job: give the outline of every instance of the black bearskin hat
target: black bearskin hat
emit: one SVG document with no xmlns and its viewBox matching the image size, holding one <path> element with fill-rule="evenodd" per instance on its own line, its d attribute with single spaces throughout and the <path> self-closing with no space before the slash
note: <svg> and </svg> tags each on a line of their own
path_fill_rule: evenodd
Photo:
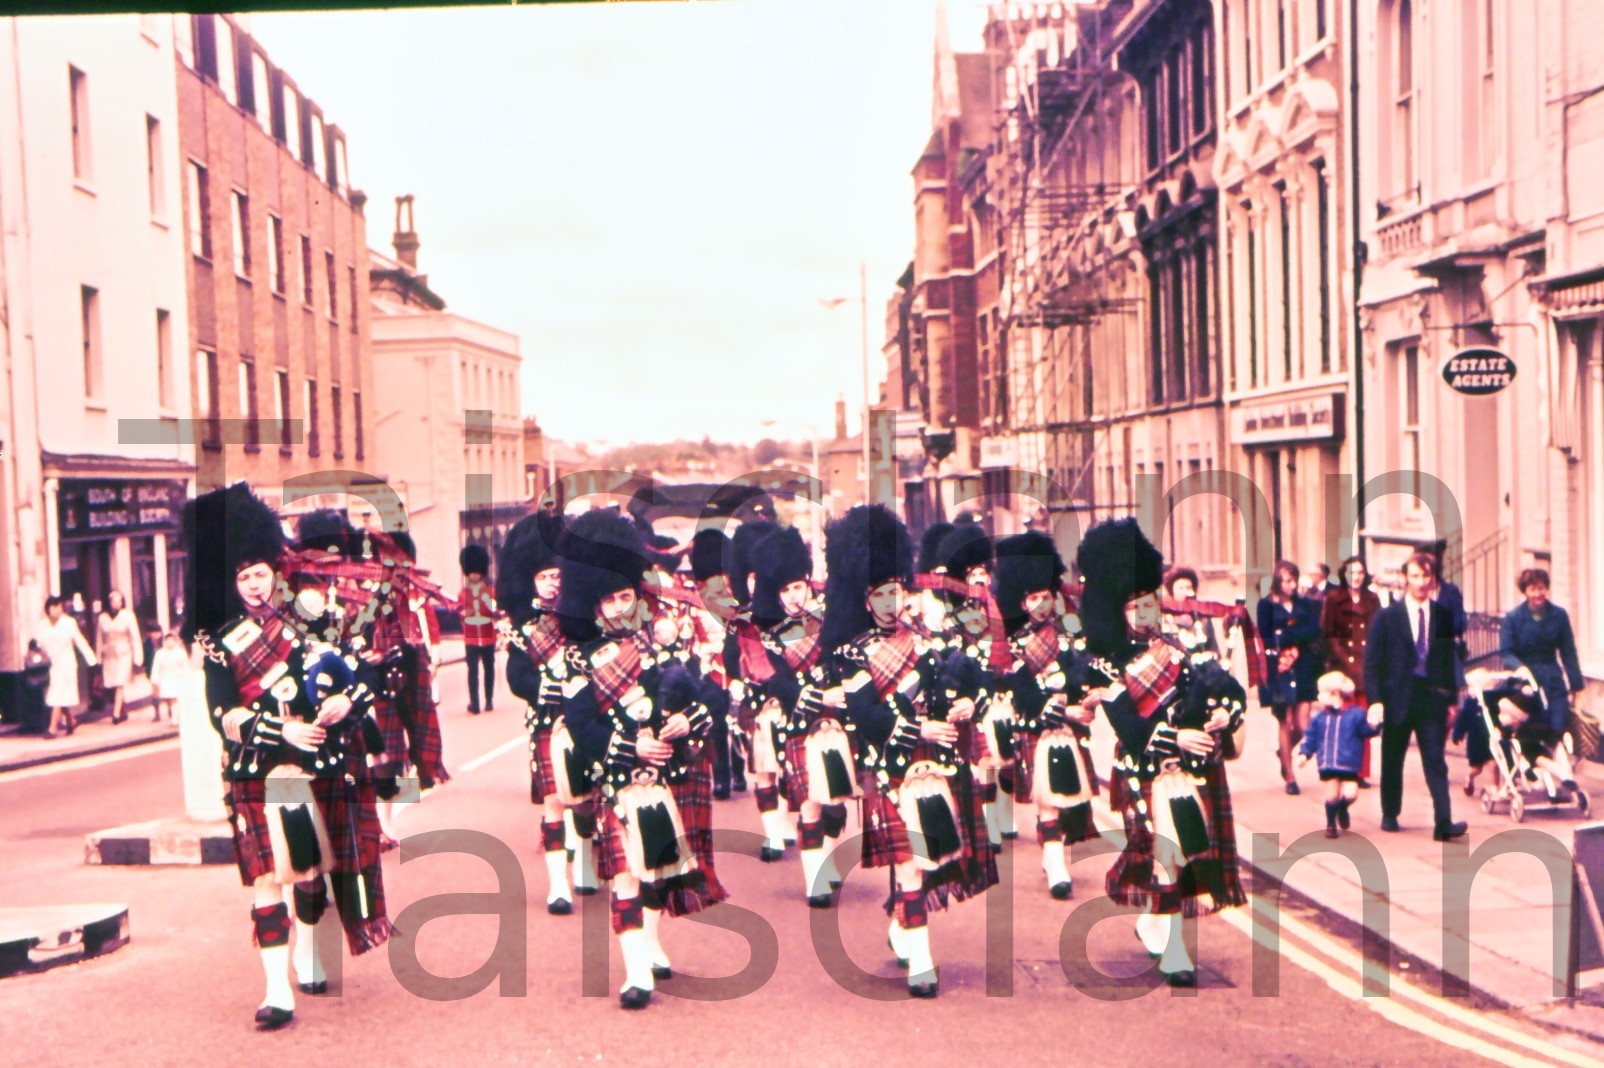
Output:
<svg viewBox="0 0 1604 1068">
<path fill-rule="evenodd" d="M 281 525 L 275 513 L 241 482 L 205 494 L 186 503 L 182 517 L 182 536 L 191 560 L 186 585 L 183 636 L 191 642 L 198 631 L 214 631 L 245 613 L 245 608 L 238 595 L 235 582 L 236 572 L 246 566 L 266 562 L 276 567 L 286 545 Z"/>
<path fill-rule="evenodd" d="M 808 579 L 812 573 L 813 562 L 811 551 L 796 528 L 781 528 L 757 543 L 751 550 L 750 559 L 755 578 L 752 600 L 753 619 L 764 627 L 779 622 L 785 615 L 779 599 L 779 591 L 794 581 Z"/>
<path fill-rule="evenodd" d="M 541 511 L 525 516 L 511 529 L 497 557 L 495 592 L 498 607 L 506 612 L 515 625 L 528 621 L 533 612 L 534 590 L 534 577 L 542 571 L 559 566 L 557 552 L 558 542 L 563 533 L 563 522 L 561 516 Z"/>
<path fill-rule="evenodd" d="M 934 572 L 945 563 L 939 552 L 939 547 L 944 539 L 956 529 L 951 523 L 939 521 L 926 528 L 921 537 L 915 571 L 923 575 Z"/>
<path fill-rule="evenodd" d="M 477 544 L 470 543 L 462 548 L 459 553 L 459 564 L 464 574 L 473 574 L 488 575 L 490 566 L 490 556 L 486 548 Z"/>
<path fill-rule="evenodd" d="M 866 603 L 867 592 L 892 580 L 912 583 L 915 548 L 904 524 L 885 505 L 857 505 L 826 528 L 826 568 L 825 615 L 819 639 L 823 652 L 834 650 L 874 625 Z"/>
<path fill-rule="evenodd" d="M 416 563 L 417 559 L 415 542 L 409 532 L 404 530 L 389 532 L 389 536 L 399 551 L 405 554 L 409 562 Z"/>
<path fill-rule="evenodd" d="M 570 523 L 558 546 L 561 572 L 561 587 L 558 606 L 559 627 L 565 637 L 577 642 L 588 642 L 601 635 L 595 620 L 599 603 L 607 595 L 626 589 L 639 587 L 648 565 L 640 533 L 630 519 L 612 510 L 598 509 L 581 514 Z"/>
<path fill-rule="evenodd" d="M 363 539 L 343 514 L 332 509 L 322 509 L 302 515 L 296 519 L 294 548 L 323 550 L 350 557 L 359 556 Z"/>
<path fill-rule="evenodd" d="M 671 574 L 676 572 L 685 552 L 672 537 L 660 534 L 646 533 L 644 538 L 648 559 L 651 565 Z"/>
<path fill-rule="evenodd" d="M 692 574 L 696 582 L 704 582 L 718 575 L 727 575 L 729 567 L 727 554 L 731 551 L 730 540 L 724 531 L 714 528 L 699 530 L 692 539 L 689 555 Z"/>
<path fill-rule="evenodd" d="M 1055 590 L 1066 568 L 1052 539 L 1040 530 L 1027 532 L 1000 540 L 995 547 L 995 570 L 993 586 L 999 613 L 1007 630 L 1011 633 L 1026 622 L 1027 614 L 1022 606 L 1026 594 L 1044 590 Z"/>
<path fill-rule="evenodd" d="M 991 540 L 978 524 L 960 524 L 942 539 L 936 550 L 935 560 L 946 568 L 948 575 L 964 582 L 969 570 L 977 566 L 991 567 L 994 558 Z"/>
<path fill-rule="evenodd" d="M 1086 531 L 1077 553 L 1076 563 L 1082 577 L 1083 591 L 1079 607 L 1079 616 L 1088 648 L 1097 655 L 1115 657 L 1130 645 L 1123 607 L 1135 595 L 1159 590 L 1162 585 L 1164 573 L 1162 554 L 1146 537 L 1134 517 L 1100 523 Z"/>
<path fill-rule="evenodd" d="M 779 529 L 775 524 L 766 520 L 755 520 L 742 523 L 736 530 L 732 538 L 732 557 L 729 577 L 732 594 L 743 607 L 751 601 L 751 590 L 748 584 L 748 576 L 752 573 L 751 554 L 756 544 Z"/>
</svg>

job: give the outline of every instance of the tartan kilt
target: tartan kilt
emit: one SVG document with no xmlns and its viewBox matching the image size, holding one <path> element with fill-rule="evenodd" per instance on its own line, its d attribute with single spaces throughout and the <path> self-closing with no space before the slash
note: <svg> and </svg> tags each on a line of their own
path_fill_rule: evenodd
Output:
<svg viewBox="0 0 1604 1068">
<path fill-rule="evenodd" d="M 531 784 L 531 800 L 533 804 L 542 805 L 547 797 L 556 794 L 556 780 L 554 766 L 551 761 L 550 748 L 551 739 L 554 732 L 552 727 L 534 729 L 530 735 L 531 758 L 530 762 Z"/>
<path fill-rule="evenodd" d="M 391 777 L 405 775 L 408 769 L 408 733 L 406 723 L 397 701 L 393 698 L 381 695 L 374 700 L 374 716 L 383 739 L 383 753 L 378 755 L 369 772 L 376 777 Z"/>
<path fill-rule="evenodd" d="M 423 653 L 418 652 L 405 675 L 405 682 L 396 699 L 402 714 L 408 738 L 407 752 L 408 758 L 420 781 L 420 788 L 427 789 L 449 782 L 450 776 L 443 764 L 443 745 L 437 707 L 433 697 L 433 672 Z"/>
<path fill-rule="evenodd" d="M 1124 773 L 1116 771 L 1110 800 L 1117 800 L 1123 813 L 1127 845 L 1106 876 L 1106 894 L 1119 904 L 1163 914 L 1181 913 L 1188 918 L 1207 915 L 1226 907 L 1245 905 L 1247 899 L 1240 881 L 1231 799 L 1224 765 L 1216 760 L 1206 765 L 1198 792 L 1209 822 L 1210 849 L 1187 864 L 1175 886 L 1157 883 L 1154 868 L 1154 835 L 1147 816 L 1137 810 L 1137 801 L 1152 811 L 1152 780 L 1141 781 L 1139 791 L 1132 791 Z"/>
<path fill-rule="evenodd" d="M 671 916 L 689 915 L 728 898 L 729 892 L 718 879 L 714 859 L 712 812 L 712 767 L 710 761 L 699 757 L 692 761 L 685 780 L 670 787 L 679 808 L 688 843 L 697 861 L 700 876 L 680 880 L 663 891 L 666 912 Z"/>
<path fill-rule="evenodd" d="M 312 778 L 312 791 L 327 829 L 333 858 L 332 882 L 349 949 L 355 955 L 382 944 L 394 930 L 388 922 L 383 891 L 380 842 L 382 833 L 377 816 L 375 787 L 371 781 L 348 782 L 342 778 Z M 265 778 L 244 778 L 231 781 L 225 799 L 243 886 L 252 886 L 258 878 L 273 873 L 273 854 L 268 823 Z M 355 914 L 355 895 L 341 892 L 351 886 L 360 878 L 369 911 L 366 917 Z"/>
<path fill-rule="evenodd" d="M 779 785 L 792 812 L 799 812 L 802 804 L 807 801 L 809 784 L 806 757 L 806 734 L 788 737 L 783 753 L 784 769 Z M 847 735 L 855 766 L 859 758 L 858 749 L 854 737 Z M 852 800 L 847 798 L 842 801 Z"/>
<path fill-rule="evenodd" d="M 1033 804 L 1033 779 L 1036 750 L 1039 737 L 1036 733 L 1021 731 L 1015 734 L 1015 758 L 1011 763 L 1013 775 L 1013 787 L 1012 792 L 1016 802 L 1020 804 Z"/>
</svg>

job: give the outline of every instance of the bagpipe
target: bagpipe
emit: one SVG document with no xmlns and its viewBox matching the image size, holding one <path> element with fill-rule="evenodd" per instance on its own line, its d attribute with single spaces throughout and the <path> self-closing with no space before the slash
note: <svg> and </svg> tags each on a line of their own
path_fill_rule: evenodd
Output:
<svg viewBox="0 0 1604 1068">
<path fill-rule="evenodd" d="M 687 771 L 691 739 L 674 740 L 674 754 L 663 767 L 639 763 L 628 772 L 628 782 L 614 787 L 612 805 L 624 833 L 624 847 L 630 873 L 643 882 L 656 883 L 685 876 L 697 870 L 697 860 L 688 846 L 684 822 L 669 782 L 679 781 Z M 656 738 L 672 715 L 689 711 L 695 697 L 695 680 L 685 668 L 671 666 L 660 672 L 648 670 L 612 704 L 615 726 L 628 731 L 633 739 Z M 655 695 L 647 690 L 655 682 Z"/>
<path fill-rule="evenodd" d="M 803 738 L 802 750 L 809 801 L 829 805 L 860 798 L 861 791 L 856 774 L 857 763 L 848 726 L 843 717 L 844 707 L 827 701 L 824 696 L 828 685 L 828 672 L 820 665 L 816 665 L 807 672 L 807 681 L 798 697 L 794 728 Z"/>
<path fill-rule="evenodd" d="M 888 790 L 907 831 L 915 865 L 922 871 L 934 871 L 965 856 L 966 846 L 960 829 L 962 822 L 952 780 L 966 760 L 956 746 L 920 741 L 919 748 L 929 747 L 927 758 L 911 760 L 902 775 L 900 783 Z M 932 643 L 918 637 L 915 656 L 909 658 L 887 696 L 894 701 L 900 697 L 915 719 L 927 718 L 946 723 L 949 703 L 940 699 L 931 701 L 925 676 L 935 674 Z"/>
<path fill-rule="evenodd" d="M 1063 810 L 1090 803 L 1096 789 L 1089 757 L 1089 732 L 1079 724 L 1060 722 L 1046 727 L 1038 736 L 1032 770 L 1033 799 L 1037 805 Z M 1054 657 L 1035 677 L 1036 684 L 1051 700 L 1055 695 L 1070 700 L 1070 682 L 1060 660 Z"/>
</svg>

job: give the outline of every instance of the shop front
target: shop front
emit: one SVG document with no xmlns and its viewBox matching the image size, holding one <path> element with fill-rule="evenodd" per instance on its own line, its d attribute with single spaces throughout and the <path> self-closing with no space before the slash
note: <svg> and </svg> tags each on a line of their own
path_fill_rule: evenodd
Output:
<svg viewBox="0 0 1604 1068">
<path fill-rule="evenodd" d="M 67 599 L 69 610 L 90 624 L 112 590 L 120 591 L 143 627 L 170 628 L 182 619 L 186 561 L 179 537 L 181 516 L 189 485 L 183 478 L 62 477 L 46 481 L 47 493 L 53 493 L 56 527 L 52 541 L 54 591 Z"/>
</svg>

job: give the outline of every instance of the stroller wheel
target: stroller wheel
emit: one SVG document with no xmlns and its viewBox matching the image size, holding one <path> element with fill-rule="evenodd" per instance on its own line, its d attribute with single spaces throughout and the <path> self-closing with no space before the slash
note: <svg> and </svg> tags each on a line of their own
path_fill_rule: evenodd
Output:
<svg viewBox="0 0 1604 1068">
<path fill-rule="evenodd" d="M 1480 806 L 1483 812 L 1488 814 L 1492 814 L 1495 804 L 1495 799 L 1492 791 L 1488 788 L 1484 787 L 1480 792 Z"/>
<path fill-rule="evenodd" d="M 1517 792 L 1511 796 L 1510 801 L 1509 813 L 1513 821 L 1517 823 L 1523 822 L 1525 811 L 1525 802 L 1523 797 Z"/>
</svg>

